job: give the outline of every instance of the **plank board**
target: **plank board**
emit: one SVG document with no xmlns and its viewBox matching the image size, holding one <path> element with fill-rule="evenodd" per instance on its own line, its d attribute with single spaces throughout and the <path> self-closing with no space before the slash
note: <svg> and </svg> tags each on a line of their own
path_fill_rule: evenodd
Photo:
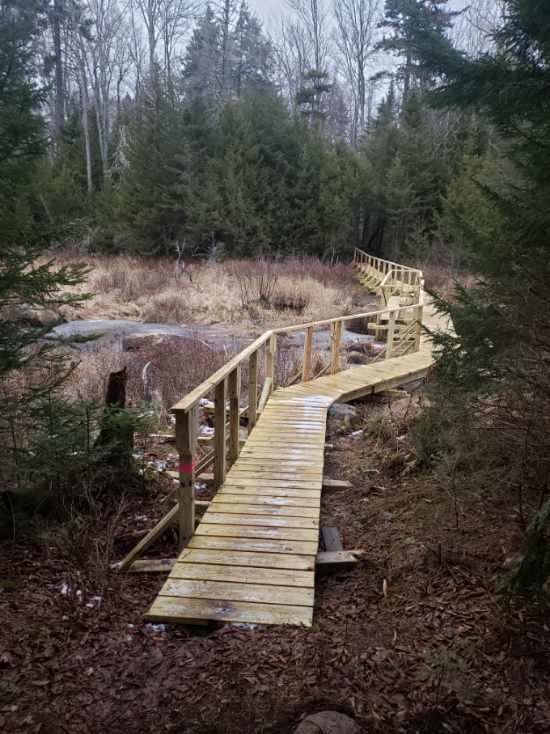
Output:
<svg viewBox="0 0 550 734">
<path fill-rule="evenodd" d="M 260 568 L 252 566 L 239 566 L 218 564 L 183 562 L 176 562 L 171 573 L 171 578 L 210 581 L 236 582 L 243 584 L 264 584 L 270 587 L 275 586 L 308 588 L 313 589 L 314 585 L 314 571 L 300 571 L 288 569 Z"/>
<path fill-rule="evenodd" d="M 278 625 L 280 624 L 299 625 L 308 627 L 312 626 L 313 606 L 297 606 L 221 601 L 205 599 L 176 598 L 163 596 L 159 594 L 146 616 L 148 620 L 158 622 L 172 622 L 191 623 L 204 620 L 212 621 Z"/>
<path fill-rule="evenodd" d="M 210 600 L 267 603 L 313 607 L 313 588 L 290 586 L 270 586 L 253 582 L 232 582 L 222 581 L 192 580 L 176 578 L 172 572 L 159 593 L 165 597 L 182 597 L 190 599 L 206 599 Z"/>
</svg>

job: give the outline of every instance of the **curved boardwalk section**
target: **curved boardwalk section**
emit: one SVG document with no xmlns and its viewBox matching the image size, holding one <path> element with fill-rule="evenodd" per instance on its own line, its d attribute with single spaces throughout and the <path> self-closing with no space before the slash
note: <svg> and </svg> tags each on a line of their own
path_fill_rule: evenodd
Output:
<svg viewBox="0 0 550 734">
<path fill-rule="evenodd" d="M 179 464 L 178 503 L 122 561 L 121 569 L 129 568 L 136 558 L 173 520 L 178 522 L 181 553 L 147 615 L 151 620 L 193 623 L 211 620 L 244 623 L 312 625 L 315 564 L 318 550 L 319 524 L 327 411 L 333 402 L 350 400 L 423 378 L 432 363 L 431 341 L 422 331 L 422 325 L 440 329 L 437 313 L 424 295 L 422 272 L 357 251 L 353 261 L 363 285 L 376 293 L 379 307 L 376 311 L 286 327 L 283 332 L 304 332 L 302 365 L 291 386 L 274 389 L 280 330 L 268 331 L 174 406 Z M 360 320 L 382 346 L 377 358 L 366 366 L 341 369 L 341 340 L 343 327 L 351 320 Z M 198 459 L 197 444 L 198 411 L 206 396 L 214 396 L 214 448 Z M 195 527 L 194 479 L 199 472 L 212 465 L 216 494 L 199 525 Z M 312 349 L 314 330 L 330 329 L 330 360 L 317 375 L 313 374 Z M 240 419 L 246 409 L 249 435 L 241 450 Z M 248 402 L 243 408 L 241 368 L 246 367 Z M 258 384 L 260 356 L 264 366 L 264 380 L 260 396 Z"/>
<path fill-rule="evenodd" d="M 181 553 L 147 616 L 151 620 L 189 623 L 210 620 L 247 623 L 312 625 L 315 561 L 317 553 L 327 410 L 333 402 L 352 399 L 423 377 L 431 363 L 431 352 L 424 351 L 357 368 L 274 391 L 244 447 L 187 546 Z"/>
</svg>

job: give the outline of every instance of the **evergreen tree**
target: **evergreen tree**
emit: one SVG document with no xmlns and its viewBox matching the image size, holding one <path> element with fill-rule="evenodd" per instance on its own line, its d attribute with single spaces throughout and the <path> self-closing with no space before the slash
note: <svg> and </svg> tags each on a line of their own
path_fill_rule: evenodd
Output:
<svg viewBox="0 0 550 734">
<path fill-rule="evenodd" d="M 45 11 L 43 4 L 34 0 L 19 1 L 1 0 L 0 6 L 0 139 L 0 378 L 28 363 L 36 353 L 30 351 L 30 346 L 37 343 L 51 329 L 31 323 L 22 324 L 19 318 L 21 305 L 52 306 L 67 302 L 58 293 L 60 287 L 80 282 L 83 272 L 81 268 L 65 267 L 55 270 L 51 261 L 37 266 L 36 259 L 43 251 L 51 233 L 46 223 L 40 221 L 32 195 L 32 180 L 37 160 L 45 151 L 45 126 L 40 111 L 44 91 L 36 86 L 37 69 L 35 65 L 34 44 L 40 31 Z"/>
<path fill-rule="evenodd" d="M 380 49 L 392 52 L 402 59 L 396 75 L 403 83 L 403 101 L 407 101 L 411 90 L 417 86 L 426 88 L 433 76 L 433 71 L 428 64 L 424 63 L 424 58 L 419 52 L 419 43 L 424 48 L 435 46 L 445 49 L 449 45 L 444 34 L 451 26 L 453 19 L 458 13 L 447 8 L 448 0 L 385 0 L 385 17 L 381 24 L 382 28 L 388 29 L 389 33 L 379 44 Z"/>
<path fill-rule="evenodd" d="M 188 45 L 184 61 L 182 78 L 185 97 L 188 105 L 195 111 L 203 112 L 212 110 L 215 104 L 218 91 L 217 71 L 219 66 L 220 44 L 220 29 L 211 5 L 207 4 L 204 14 L 199 20 Z"/>
<path fill-rule="evenodd" d="M 234 39 L 233 86 L 236 96 L 240 98 L 245 90 L 249 92 L 254 91 L 260 92 L 268 90 L 271 84 L 270 80 L 273 52 L 270 42 L 265 38 L 260 21 L 250 10 L 247 3 L 243 0 L 240 7 L 234 31 Z"/>
<path fill-rule="evenodd" d="M 476 228 L 475 248 L 468 249 L 468 265 L 477 275 L 475 286 L 458 289 L 455 302 L 438 301 L 441 309 L 452 317 L 455 331 L 436 339 L 440 349 L 437 372 L 441 389 L 464 412 L 472 412 L 479 420 L 491 423 L 506 454 L 508 480 L 521 489 L 535 487 L 545 496 L 550 478 L 548 354 L 550 347 L 548 284 L 550 280 L 550 113 L 550 7 L 535 0 L 506 0 L 503 26 L 495 35 L 495 51 L 471 60 L 440 45 L 427 48 L 421 35 L 416 41 L 426 63 L 444 79 L 432 96 L 438 104 L 477 108 L 489 117 L 506 143 L 514 170 L 507 186 L 481 185 L 479 190 L 497 206 L 502 223 L 495 232 Z M 539 518 L 544 526 L 548 519 L 548 498 Z M 537 564 L 526 563 L 522 569 L 537 567 L 537 583 L 542 579 Z M 541 552 L 540 538 L 528 546 Z M 541 533 L 538 521 L 533 532 Z M 524 574 L 522 586 L 529 586 Z"/>
</svg>

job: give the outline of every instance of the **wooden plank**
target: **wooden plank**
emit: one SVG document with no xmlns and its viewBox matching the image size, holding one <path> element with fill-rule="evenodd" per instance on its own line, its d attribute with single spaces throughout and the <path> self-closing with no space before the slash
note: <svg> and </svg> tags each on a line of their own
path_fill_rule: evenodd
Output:
<svg viewBox="0 0 550 734">
<path fill-rule="evenodd" d="M 191 623 L 195 620 L 201 620 L 263 624 L 285 624 L 311 626 L 312 622 L 312 607 L 252 603 L 248 602 L 221 602 L 209 600 L 187 599 L 176 599 L 169 597 L 158 597 L 145 617 L 150 621 Z"/>
<path fill-rule="evenodd" d="M 243 566 L 205 563 L 182 562 L 178 561 L 173 564 L 171 577 L 179 579 L 232 582 L 247 584 L 290 587 L 300 587 L 314 589 L 314 571 L 300 571 L 288 569 L 260 568 L 248 565 Z"/>
<path fill-rule="evenodd" d="M 178 562 L 187 562 L 201 564 L 213 564 L 235 566 L 248 566 L 257 568 L 280 569 L 287 569 L 297 571 L 312 571 L 316 568 L 314 556 L 308 555 L 262 552 L 207 549 L 185 549 L 178 558 Z"/>
<path fill-rule="evenodd" d="M 261 484 L 256 480 L 247 485 L 241 483 L 227 484 L 219 491 L 217 497 L 226 493 L 244 495 L 273 495 L 283 497 L 296 497 L 313 498 L 320 501 L 320 492 L 318 487 L 312 488 L 308 486 L 291 485 L 287 482 L 280 484 L 273 483 Z"/>
<path fill-rule="evenodd" d="M 176 505 L 150 530 L 124 558 L 118 566 L 119 570 L 124 570 L 128 569 L 139 555 L 146 549 L 160 536 L 162 532 L 173 524 L 178 519 L 179 506 Z"/>
<path fill-rule="evenodd" d="M 228 489 L 227 491 L 219 492 L 212 502 L 213 507 L 219 503 L 224 504 L 233 504 L 240 505 L 246 502 L 247 505 L 253 505 L 294 508 L 320 508 L 320 498 L 314 495 L 309 497 L 288 495 L 288 493 L 281 495 L 254 493 L 233 493 Z"/>
<path fill-rule="evenodd" d="M 315 482 L 313 486 L 316 487 L 320 485 L 322 481 L 322 469 L 304 471 L 293 471 L 289 466 L 288 471 L 280 471 L 265 469 L 261 469 L 257 467 L 252 467 L 248 469 L 244 466 L 237 471 L 234 471 L 229 479 L 233 483 L 239 483 L 241 479 L 249 477 L 256 479 L 269 479 L 290 481 L 293 483 L 299 483 L 304 482 L 308 484 Z"/>
<path fill-rule="evenodd" d="M 270 515 L 284 517 L 309 518 L 314 519 L 318 522 L 319 510 L 317 506 L 313 507 L 271 506 L 264 504 L 238 503 L 223 502 L 223 497 L 220 497 L 211 503 L 211 507 L 214 512 L 234 514 L 237 515 Z"/>
<path fill-rule="evenodd" d="M 315 529 L 280 527 L 256 526 L 250 526 L 234 524 L 229 525 L 207 524 L 203 521 L 196 530 L 194 538 L 198 538 L 201 536 L 209 537 L 245 539 L 282 540 L 318 542 L 319 530 Z"/>
<path fill-rule="evenodd" d="M 323 478 L 322 486 L 323 490 L 342 490 L 351 488 L 352 484 L 348 481 L 344 480 L 337 480 L 326 477 Z"/>
<path fill-rule="evenodd" d="M 253 473 L 255 476 L 262 477 L 263 475 L 289 477 L 301 477 L 307 480 L 312 480 L 313 476 L 322 476 L 322 466 L 320 461 L 318 465 L 286 461 L 283 455 L 279 460 L 274 463 L 267 460 L 263 460 L 253 459 L 249 461 L 244 460 L 235 467 L 232 473 L 233 477 L 243 474 Z"/>
<path fill-rule="evenodd" d="M 215 536 L 195 535 L 188 544 L 188 548 L 199 549 L 234 551 L 248 551 L 271 554 L 277 554 L 282 553 L 286 554 L 309 555 L 315 556 L 317 552 L 318 542 L 291 540 L 272 540 L 253 538 L 238 538 Z"/>
<path fill-rule="evenodd" d="M 241 488 L 252 487 L 257 488 L 276 487 L 300 490 L 312 490 L 319 492 L 321 482 L 315 479 L 303 480 L 296 480 L 296 478 L 287 478 L 263 477 L 244 475 L 233 475 L 227 479 L 224 487 L 230 488 L 237 487 Z"/>
<path fill-rule="evenodd" d="M 319 528 L 319 522 L 318 518 L 306 518 L 269 514 L 265 515 L 245 513 L 240 514 L 234 513 L 225 513 L 217 509 L 212 508 L 204 515 L 202 523 L 205 525 L 212 524 L 220 524 L 228 526 L 233 525 L 264 526 L 294 528 Z M 327 548 L 327 550 L 337 550 L 340 548 Z"/>
<path fill-rule="evenodd" d="M 359 550 L 340 550 L 342 551 L 324 552 L 318 552 L 316 560 L 316 572 L 321 574 L 351 569 L 357 565 L 362 559 L 365 551 Z"/>
<path fill-rule="evenodd" d="M 173 578 L 171 575 L 162 588 L 159 594 L 163 597 L 184 597 L 188 599 L 204 599 L 226 601 L 252 602 L 279 605 L 313 606 L 313 589 L 304 587 L 282 586 L 270 586 L 262 584 L 245 583 Z"/>
</svg>

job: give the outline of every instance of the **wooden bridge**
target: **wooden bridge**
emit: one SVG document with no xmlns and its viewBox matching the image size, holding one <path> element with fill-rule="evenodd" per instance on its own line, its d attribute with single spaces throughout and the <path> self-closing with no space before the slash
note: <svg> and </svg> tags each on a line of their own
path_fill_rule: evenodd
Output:
<svg viewBox="0 0 550 734">
<path fill-rule="evenodd" d="M 312 625 L 315 571 L 319 540 L 319 524 L 327 411 L 333 402 L 350 400 L 422 379 L 432 363 L 431 343 L 422 330 L 422 323 L 437 326 L 437 315 L 425 298 L 421 271 L 355 251 L 354 263 L 362 283 L 377 294 L 379 307 L 376 311 L 268 331 L 174 406 L 179 464 L 178 503 L 123 561 L 120 568 L 128 568 L 142 551 L 173 521 L 179 524 L 180 553 L 147 616 L 149 620 L 194 623 L 212 620 L 243 623 Z M 369 365 L 341 369 L 341 328 L 350 320 L 360 321 L 384 346 Z M 283 386 L 277 384 L 279 347 L 283 333 L 305 332 L 301 370 Z M 198 458 L 198 419 L 202 400 L 214 394 L 214 447 Z M 212 464 L 216 494 L 196 527 L 194 488 L 196 475 Z M 316 375 L 312 372 L 315 332 L 330 329 L 330 360 Z M 248 430 L 246 440 L 242 440 L 240 423 L 246 411 Z M 246 383 L 247 406 L 243 409 L 241 391 Z"/>
</svg>

